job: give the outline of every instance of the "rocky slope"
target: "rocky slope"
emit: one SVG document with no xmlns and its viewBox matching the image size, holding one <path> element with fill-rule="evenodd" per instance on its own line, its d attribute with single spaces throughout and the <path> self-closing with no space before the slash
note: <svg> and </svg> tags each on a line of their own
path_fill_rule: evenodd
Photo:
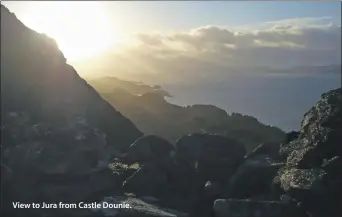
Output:
<svg viewBox="0 0 342 217">
<path fill-rule="evenodd" d="M 1 53 L 1 64 L 2 104 L 1 145 L 1 191 L 1 216 L 30 217 L 62 217 L 66 216 L 81 217 L 224 217 L 342 217 L 342 163 L 342 142 L 342 89 L 333 90 L 322 95 L 322 99 L 309 111 L 304 115 L 301 131 L 288 134 L 286 143 L 279 145 L 262 144 L 248 154 L 245 148 L 238 140 L 218 135 L 197 133 L 181 137 L 174 145 L 162 138 L 153 135 L 143 136 L 132 123 L 113 109 L 69 67 L 53 42 L 49 39 L 26 28 L 3 6 L 1 12 Z M 29 208 L 14 208 L 13 202 L 31 204 Z M 32 208 L 33 202 L 42 205 L 47 202 L 51 208 Z M 119 203 L 126 208 L 107 208 L 102 206 Z M 60 202 L 64 204 L 75 204 L 75 208 L 61 209 Z"/>
<path fill-rule="evenodd" d="M 237 139 L 249 150 L 251 150 L 261 143 L 279 143 L 284 140 L 285 134 L 280 129 L 262 124 L 256 118 L 238 113 L 227 114 L 224 110 L 212 105 L 203 105 L 181 106 L 175 105 L 166 101 L 165 97 L 170 97 L 169 93 L 157 86 L 152 87 L 141 83 L 126 81 L 113 77 L 104 77 L 95 79 L 86 79 L 106 100 L 123 114 L 135 123 L 138 128 L 148 135 L 156 135 L 164 138 L 174 144 L 179 137 L 192 133 L 199 133 L 203 132 L 222 135 Z"/>
<path fill-rule="evenodd" d="M 282 144 L 278 152 L 274 152 L 274 147 L 261 146 L 247 156 L 245 162 L 239 167 L 226 188 L 226 198 L 215 200 L 214 207 L 215 217 L 222 217 L 226 216 L 239 217 L 244 216 L 248 217 L 265 216 L 279 217 L 283 216 L 316 217 L 336 217 L 342 215 L 342 169 L 341 159 L 342 123 L 342 88 L 323 93 L 321 100 L 304 115 L 299 136 L 294 133 L 289 134 L 289 142 Z"/>
</svg>

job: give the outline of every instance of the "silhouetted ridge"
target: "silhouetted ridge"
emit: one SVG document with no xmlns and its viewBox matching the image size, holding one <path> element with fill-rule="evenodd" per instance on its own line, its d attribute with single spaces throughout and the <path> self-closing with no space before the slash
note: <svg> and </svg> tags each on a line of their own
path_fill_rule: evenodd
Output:
<svg viewBox="0 0 342 217">
<path fill-rule="evenodd" d="M 118 146 L 131 143 L 142 134 L 128 119 L 124 117 L 110 105 L 90 86 L 77 73 L 73 67 L 67 64 L 63 53 L 59 50 L 56 41 L 44 34 L 39 34 L 23 25 L 6 7 L 1 6 L 1 72 L 2 108 L 2 115 L 12 111 L 27 111 L 34 118 L 36 122 L 48 120 L 54 122 L 62 122 L 73 117 L 85 117 L 90 123 L 104 132 L 109 144 Z"/>
</svg>

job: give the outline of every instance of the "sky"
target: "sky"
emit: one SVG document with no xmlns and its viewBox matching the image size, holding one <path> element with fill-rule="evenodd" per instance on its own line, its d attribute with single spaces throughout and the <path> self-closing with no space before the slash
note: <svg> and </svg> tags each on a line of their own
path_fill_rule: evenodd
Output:
<svg viewBox="0 0 342 217">
<path fill-rule="evenodd" d="M 13 12 L 28 26 L 39 32 L 43 32 L 54 38 L 70 61 L 83 60 L 105 51 L 127 51 L 127 44 L 131 45 L 138 41 L 143 45 L 150 45 L 142 48 L 146 51 L 151 48 L 151 41 L 165 42 L 168 47 L 158 47 L 165 52 L 190 50 L 194 48 L 201 51 L 223 50 L 228 46 L 235 47 L 240 40 L 240 51 L 247 48 L 247 44 L 254 47 L 252 53 L 254 59 L 254 51 L 267 52 L 271 61 L 278 55 L 282 58 L 288 56 L 297 59 L 296 55 L 310 57 L 310 60 L 304 60 L 305 65 L 316 62 L 320 64 L 329 64 L 337 61 L 339 50 L 329 52 L 326 46 L 331 46 L 340 35 L 341 21 L 341 2 L 316 2 L 298 1 L 294 2 L 264 1 L 175 1 L 107 2 L 68 2 L 64 1 L 58 2 L 2 1 Z M 320 49 L 321 56 L 312 57 L 313 52 L 317 52 L 317 42 L 327 45 Z M 310 50 L 312 54 L 306 54 L 304 49 L 297 49 L 294 56 L 292 52 L 296 47 L 305 46 L 306 50 Z M 284 54 L 276 54 L 275 47 L 282 49 Z M 285 47 L 292 47 L 292 51 L 284 51 Z M 245 35 L 233 35 L 242 31 Z M 326 56 L 335 56 L 334 61 Z M 258 35 L 257 31 L 263 31 Z M 245 57 L 237 57 L 241 60 Z M 203 49 L 198 49 L 199 45 Z M 156 53 L 155 49 L 151 52 Z"/>
<path fill-rule="evenodd" d="M 166 29 L 173 30 L 185 30 L 205 25 L 221 25 L 226 26 L 233 25 L 250 25 L 270 21 L 294 18 L 311 17 L 332 17 L 331 21 L 335 23 L 341 23 L 341 3 L 337 1 L 333 2 L 322 1 L 320 2 L 297 1 L 293 2 L 280 1 L 183 1 L 135 1 L 133 2 L 102 2 L 105 13 L 108 13 L 113 23 L 119 23 L 120 27 L 124 26 L 130 31 L 141 31 L 162 30 Z M 2 1 L 3 4 L 20 16 L 29 13 L 28 9 L 30 5 L 37 5 L 42 3 L 26 1 L 28 2 L 12 1 Z M 80 1 L 81 5 L 85 2 Z"/>
<path fill-rule="evenodd" d="M 275 1 L 187 1 L 183 2 L 179 1 L 137 1 L 135 2 L 103 2 L 105 10 L 112 18 L 114 23 L 119 23 L 120 26 L 124 26 L 131 31 L 171 30 L 185 30 L 205 25 L 221 25 L 225 26 L 234 25 L 248 25 L 271 21 L 295 18 L 312 17 L 331 17 L 332 22 L 341 24 L 341 3 L 337 1 L 333 2 L 321 1 L 322 2 L 294 1 L 296 2 Z M 2 1 L 3 4 L 19 15 L 29 13 L 28 6 L 33 2 L 28 2 Z M 124 21 L 116 21 L 117 18 Z M 129 29 L 126 24 L 130 25 Z"/>
<path fill-rule="evenodd" d="M 134 8 L 136 11 L 141 10 L 143 15 L 138 17 L 144 24 L 151 25 L 150 28 L 162 29 L 167 28 L 178 30 L 184 30 L 204 25 L 247 25 L 276 20 L 304 17 L 318 17 L 331 16 L 333 22 L 340 23 L 341 10 L 340 7 L 340 2 L 281 2 L 263 1 L 259 2 L 217 1 L 195 1 L 181 2 L 177 1 L 173 2 L 161 1 L 159 2 L 140 2 L 128 3 L 125 9 Z"/>
<path fill-rule="evenodd" d="M 220 106 L 228 111 L 242 111 L 246 114 L 254 116 L 269 124 L 280 126 L 284 129 L 298 129 L 301 117 L 319 98 L 321 93 L 340 86 L 341 60 L 341 2 L 275 1 L 196 1 L 94 2 L 56 2 L 21 2 L 17 1 L 3 2 L 24 24 L 33 29 L 54 38 L 70 64 L 74 66 L 80 75 L 85 77 L 110 76 L 152 84 L 161 84 L 175 96 L 172 101 L 179 104 L 210 103 Z M 264 109 L 272 107 L 272 111 Z"/>
</svg>

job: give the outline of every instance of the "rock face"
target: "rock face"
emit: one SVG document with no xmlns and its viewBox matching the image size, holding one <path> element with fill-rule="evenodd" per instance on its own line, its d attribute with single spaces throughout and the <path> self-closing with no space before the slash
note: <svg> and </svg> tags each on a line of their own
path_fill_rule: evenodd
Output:
<svg viewBox="0 0 342 217">
<path fill-rule="evenodd" d="M 278 176 L 279 184 L 286 193 L 300 202 L 304 208 L 312 216 L 342 216 L 342 211 L 340 207 L 342 203 L 342 172 L 341 168 L 342 146 L 342 96 L 341 89 L 336 89 L 323 94 L 321 100 L 305 114 L 303 119 L 300 133 L 298 138 L 282 146 L 280 151 L 283 156 L 287 156 L 286 166 L 278 171 Z"/>
<path fill-rule="evenodd" d="M 227 199 L 219 199 L 215 201 L 213 206 L 215 217 L 227 216 L 236 217 L 270 216 L 275 217 L 288 216 L 333 217 L 342 216 L 342 165 L 341 161 L 342 127 L 342 96 L 341 89 L 336 89 L 322 95 L 322 99 L 304 115 L 300 132 L 291 132 L 287 134 L 287 143 L 276 146 L 261 145 L 246 156 L 244 161 L 229 181 Z M 278 146 L 279 154 L 275 153 Z M 241 198 L 239 200 L 231 198 Z"/>
</svg>

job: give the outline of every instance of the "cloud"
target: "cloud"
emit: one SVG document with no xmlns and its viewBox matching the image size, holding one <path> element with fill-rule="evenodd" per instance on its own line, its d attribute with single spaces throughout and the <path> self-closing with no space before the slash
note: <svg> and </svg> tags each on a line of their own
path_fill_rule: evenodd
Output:
<svg viewBox="0 0 342 217">
<path fill-rule="evenodd" d="M 193 77 L 206 79 L 215 74 L 241 73 L 247 71 L 258 71 L 252 69 L 281 68 L 289 68 L 297 66 L 305 66 L 341 64 L 341 26 L 331 23 L 330 17 L 318 17 L 316 18 L 298 18 L 276 21 L 272 21 L 252 26 L 232 27 L 209 25 L 180 32 L 154 34 L 142 33 L 136 35 L 137 44 L 129 46 L 122 50 L 120 55 L 126 59 L 130 69 L 123 67 L 126 74 L 143 74 L 144 80 L 150 75 L 156 75 L 163 72 L 163 78 L 174 79 L 180 77 L 184 79 Z M 119 64 L 124 65 L 125 61 L 121 58 L 116 64 L 117 69 Z M 131 63 L 135 61 L 135 65 Z"/>
<path fill-rule="evenodd" d="M 272 60 L 276 55 L 281 58 L 278 62 L 286 62 L 286 55 L 293 55 L 296 53 L 301 55 L 307 64 L 326 61 L 326 56 L 331 57 L 331 62 L 336 62 L 340 55 L 341 51 L 341 26 L 329 23 L 320 23 L 323 21 L 330 21 L 329 17 L 323 17 L 321 18 L 298 18 L 264 23 L 268 27 L 251 27 L 242 31 L 235 31 L 227 27 L 211 26 L 205 26 L 190 30 L 186 32 L 182 32 L 166 35 L 158 35 L 140 34 L 138 39 L 145 45 L 159 45 L 164 52 L 167 50 L 171 53 L 179 52 L 180 56 L 186 54 L 195 57 L 207 56 L 208 55 L 226 57 L 226 61 L 239 59 L 247 64 L 249 63 L 248 57 L 250 53 L 264 56 L 264 60 L 260 64 L 267 64 L 268 60 Z M 292 65 L 296 65 L 298 61 L 294 61 Z M 328 60 L 327 64 L 331 64 Z"/>
<path fill-rule="evenodd" d="M 159 46 L 163 45 L 162 41 L 159 39 L 158 35 L 139 34 L 138 35 L 137 33 L 136 38 L 144 44 L 151 46 Z"/>
<path fill-rule="evenodd" d="M 332 17 L 328 16 L 324 16 L 322 17 L 311 17 L 293 18 L 280 20 L 264 22 L 266 23 L 264 24 L 277 25 L 285 26 L 290 25 L 305 25 L 316 24 L 316 23 L 328 21 L 332 19 Z"/>
</svg>

